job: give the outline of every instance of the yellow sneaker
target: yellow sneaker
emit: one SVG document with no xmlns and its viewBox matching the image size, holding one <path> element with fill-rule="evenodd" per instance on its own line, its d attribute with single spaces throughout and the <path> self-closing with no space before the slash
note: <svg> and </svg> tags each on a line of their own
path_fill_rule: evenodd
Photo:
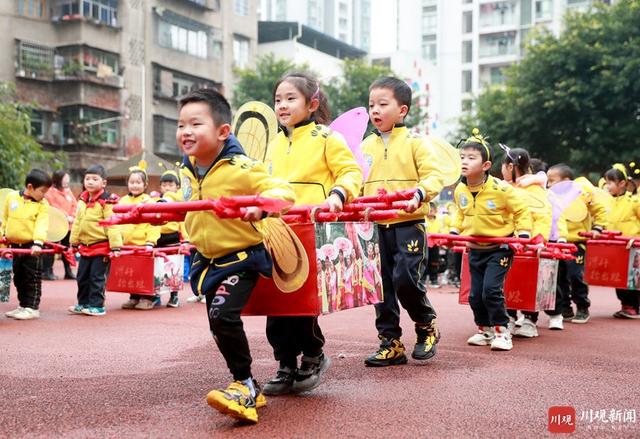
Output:
<svg viewBox="0 0 640 439">
<path fill-rule="evenodd" d="M 408 360 L 405 354 L 405 347 L 399 339 L 388 339 L 380 336 L 381 342 L 379 349 L 374 353 L 365 359 L 365 366 L 382 367 L 386 366 L 406 364 Z"/>
<path fill-rule="evenodd" d="M 251 396 L 251 391 L 246 385 L 239 381 L 234 381 L 224 390 L 213 390 L 209 392 L 206 399 L 208 404 L 220 412 L 231 416 L 241 421 L 252 423 L 258 423 L 258 418 L 257 409 L 266 406 L 266 399 L 262 394 L 256 384 L 256 392 L 258 392 L 256 397 Z"/>
</svg>

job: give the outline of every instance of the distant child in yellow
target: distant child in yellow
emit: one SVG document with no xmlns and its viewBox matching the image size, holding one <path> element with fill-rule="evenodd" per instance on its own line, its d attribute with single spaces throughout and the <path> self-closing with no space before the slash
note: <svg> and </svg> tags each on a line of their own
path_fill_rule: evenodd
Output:
<svg viewBox="0 0 640 439">
<path fill-rule="evenodd" d="M 0 226 L 0 237 L 5 239 L 11 248 L 24 249 L 30 249 L 32 254 L 14 254 L 13 259 L 13 279 L 17 292 L 19 305 L 16 309 L 6 312 L 5 316 L 18 320 L 28 320 L 40 317 L 39 307 L 42 289 L 42 274 L 43 262 L 41 252 L 45 242 L 49 226 L 49 205 L 44 196 L 52 185 L 52 179 L 47 173 L 38 169 L 32 169 L 26 176 L 24 190 L 9 193 L 0 209 L 3 214 Z"/>
</svg>

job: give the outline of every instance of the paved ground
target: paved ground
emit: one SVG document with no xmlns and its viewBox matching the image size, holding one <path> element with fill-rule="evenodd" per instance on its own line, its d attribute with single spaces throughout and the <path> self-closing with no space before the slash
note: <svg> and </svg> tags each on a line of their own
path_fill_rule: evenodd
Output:
<svg viewBox="0 0 640 439">
<path fill-rule="evenodd" d="M 363 358 L 377 346 L 371 306 L 320 318 L 334 366 L 326 373 L 326 382 L 314 393 L 304 397 L 270 397 L 256 426 L 243 426 L 207 407 L 204 398 L 209 389 L 226 386 L 230 377 L 209 335 L 203 304 L 186 304 L 176 310 L 164 308 L 148 312 L 119 310 L 127 296 L 109 293 L 106 317 L 71 316 L 65 308 L 75 302 L 76 287 L 73 281 L 45 282 L 41 320 L 16 321 L 0 316 L 0 437 L 137 438 L 241 437 L 246 438 L 450 438 L 549 437 L 547 414 L 550 406 L 573 406 L 577 413 L 577 431 L 572 437 L 640 437 L 639 367 L 640 355 L 640 321 L 622 321 L 611 318 L 618 305 L 612 289 L 592 288 L 592 320 L 586 325 L 567 324 L 564 332 L 541 329 L 539 339 L 517 341 L 513 352 L 498 353 L 464 344 L 474 330 L 470 309 L 457 304 L 457 296 L 448 288 L 431 293 L 443 334 L 438 355 L 428 363 L 377 369 L 364 368 Z M 270 378 L 276 367 L 264 334 L 265 318 L 254 317 L 244 320 L 255 359 L 254 373 L 261 382 Z M 404 314 L 405 344 L 413 344 L 412 326 Z M 15 293 L 8 304 L 0 304 L 2 312 L 16 307 Z M 606 410 L 606 423 L 598 417 L 602 410 Z M 546 317 L 542 317 L 542 328 L 546 328 Z"/>
</svg>

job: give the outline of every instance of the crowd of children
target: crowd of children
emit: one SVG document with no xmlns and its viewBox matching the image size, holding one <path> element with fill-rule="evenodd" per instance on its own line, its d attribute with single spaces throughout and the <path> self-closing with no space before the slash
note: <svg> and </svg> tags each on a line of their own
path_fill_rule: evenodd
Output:
<svg viewBox="0 0 640 439">
<path fill-rule="evenodd" d="M 628 190 L 628 171 L 620 164 L 605 172 L 603 186 L 613 198 L 607 207 L 591 186 L 581 181 L 581 191 L 566 214 L 554 215 L 547 188 L 574 179 L 572 168 L 560 163 L 549 168 L 522 149 L 502 146 L 501 180 L 490 173 L 497 156 L 494 148 L 477 129 L 460 145 L 461 179 L 455 188 L 453 202 L 443 206 L 445 213 L 441 216 L 434 201 L 443 188 L 443 176 L 426 138 L 413 133 L 403 124 L 411 105 L 411 88 L 403 81 L 390 77 L 377 80 L 369 88 L 369 117 L 376 130 L 362 141 L 361 149 L 369 168 L 365 177 L 344 138 L 326 126 L 330 119 L 327 100 L 316 79 L 305 73 L 288 73 L 273 86 L 273 105 L 281 130 L 269 146 L 265 164 L 249 158 L 231 131 L 231 109 L 225 97 L 213 90 L 196 90 L 181 99 L 176 141 L 185 155 L 180 172 L 166 171 L 161 178 L 162 197 L 156 200 L 146 193 L 149 182 L 144 168 L 132 168 L 127 181 L 128 194 L 120 198 L 106 191 L 107 175 L 102 165 L 90 166 L 86 171 L 68 242 L 79 254 L 77 303 L 68 312 L 96 316 L 105 315 L 105 285 L 111 258 L 118 258 L 124 246 L 164 247 L 190 244 L 195 247 L 191 268 L 191 287 L 197 301 L 205 299 L 209 328 L 234 380 L 226 388 L 209 392 L 206 402 L 221 412 L 254 424 L 267 395 L 309 392 L 317 387 L 330 364 L 317 316 L 267 317 L 266 334 L 279 368 L 262 389 L 252 375 L 252 356 L 240 316 L 260 276 L 271 276 L 272 260 L 257 223 L 272 215 L 256 207 L 247 208 L 243 218 L 223 219 L 204 211 L 188 212 L 184 222 L 161 225 L 139 224 L 104 228 L 98 222 L 111 216 L 115 205 L 189 200 L 256 194 L 298 204 L 326 204 L 333 213 L 357 196 L 412 189 L 415 193 L 397 218 L 378 222 L 379 252 L 371 242 L 364 258 L 340 252 L 338 263 L 318 261 L 318 283 L 324 309 L 345 309 L 370 299 L 371 287 L 381 283 L 384 299 L 375 305 L 375 326 L 380 342 L 378 349 L 363 360 L 366 366 L 388 366 L 408 363 L 399 319 L 401 305 L 414 323 L 416 337 L 411 357 L 420 362 L 435 357 L 440 336 L 435 311 L 427 295 L 427 287 L 438 288 L 445 267 L 454 286 L 460 284 L 461 254 L 427 247 L 428 233 L 446 233 L 496 238 L 541 236 L 546 240 L 576 244 L 575 260 L 559 261 L 555 308 L 547 311 L 550 329 L 563 330 L 563 321 L 585 323 L 590 319 L 588 285 L 583 281 L 587 231 L 596 236 L 608 227 L 631 237 L 640 234 L 640 200 Z M 470 242 L 467 249 L 470 286 L 469 302 L 479 331 L 468 339 L 468 344 L 505 352 L 513 348 L 512 336 L 537 337 L 538 313 L 526 311 L 518 321 L 517 310 L 506 310 L 504 282 L 515 255 L 507 245 Z M 32 250 L 29 254 L 14 256 L 13 269 L 20 307 L 5 314 L 17 320 L 38 318 L 43 264 L 41 252 L 46 239 L 49 203 L 43 198 L 53 183 L 47 174 L 35 168 L 27 176 L 24 189 L 8 194 L 2 210 L 2 238 L 9 247 Z M 639 319 L 639 290 L 617 289 L 622 308 L 614 317 Z M 159 305 L 160 298 L 132 294 L 122 308 L 147 310 Z M 167 306 L 178 307 L 178 291 L 172 291 Z M 381 273 L 374 270 L 378 259 Z"/>
</svg>

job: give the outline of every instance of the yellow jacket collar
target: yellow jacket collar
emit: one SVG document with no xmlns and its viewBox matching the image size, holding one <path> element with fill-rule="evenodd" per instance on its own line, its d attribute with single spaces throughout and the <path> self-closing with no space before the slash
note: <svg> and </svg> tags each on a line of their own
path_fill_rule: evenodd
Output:
<svg viewBox="0 0 640 439">
<path fill-rule="evenodd" d="M 308 119 L 295 125 L 291 131 L 285 127 L 281 127 L 283 131 L 286 136 L 291 138 L 292 141 L 297 140 L 302 137 L 306 135 L 315 128 L 316 128 L 316 124 L 314 119 Z"/>
<path fill-rule="evenodd" d="M 399 123 L 401 124 L 397 124 L 392 128 L 390 138 L 406 133 L 408 130 L 404 123 Z M 382 136 L 382 134 L 379 130 L 375 129 L 374 128 L 374 133 L 380 137 Z"/>
<path fill-rule="evenodd" d="M 466 185 L 470 192 L 476 192 L 476 190 L 471 190 L 473 189 L 477 189 L 477 193 L 483 190 L 489 183 L 493 182 L 494 178 L 490 175 L 489 174 L 482 184 L 476 186 L 472 186 L 467 183 L 466 178 L 462 180 L 462 183 Z"/>
</svg>

